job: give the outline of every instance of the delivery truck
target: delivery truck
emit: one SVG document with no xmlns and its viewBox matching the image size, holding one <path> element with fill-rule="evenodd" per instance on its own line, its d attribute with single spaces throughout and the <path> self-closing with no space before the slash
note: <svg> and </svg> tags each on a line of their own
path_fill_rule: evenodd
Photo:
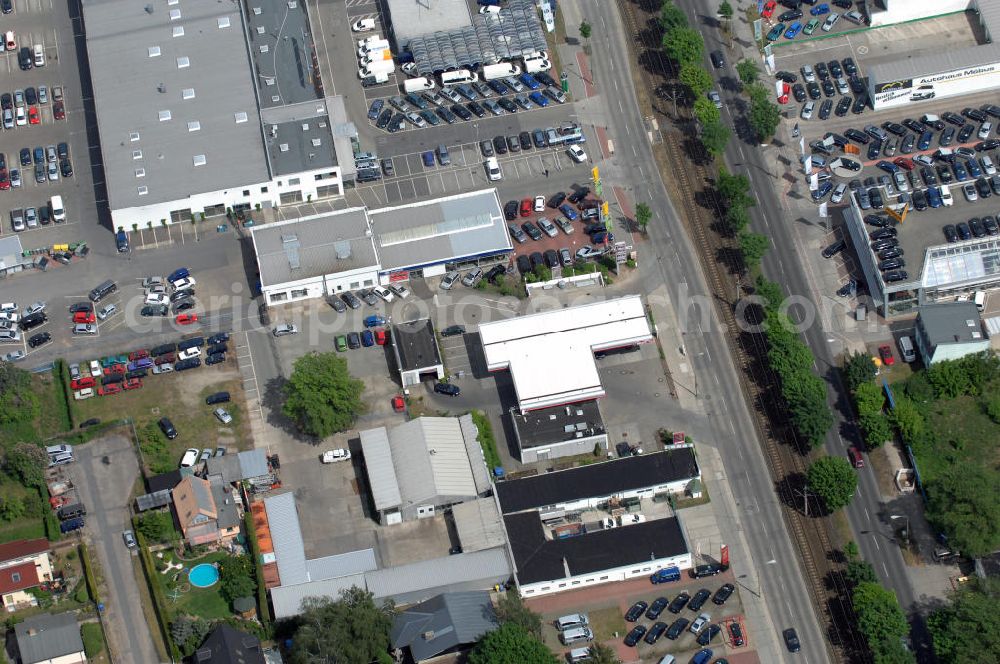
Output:
<svg viewBox="0 0 1000 664">
<path fill-rule="evenodd" d="M 358 53 L 359 57 L 363 56 L 370 52 L 382 50 L 388 50 L 390 46 L 388 40 L 384 39 L 376 39 L 374 40 L 364 40 L 359 43 L 359 48 Z"/>
<path fill-rule="evenodd" d="M 485 65 L 482 69 L 484 80 L 492 80 L 519 75 L 522 71 L 520 67 L 510 63 L 499 63 L 497 64 Z"/>
<path fill-rule="evenodd" d="M 359 57 L 362 66 L 375 62 L 378 62 L 387 60 L 391 61 L 393 57 L 391 51 L 387 50 L 381 50 L 371 51 L 366 54 Z"/>
<path fill-rule="evenodd" d="M 370 76 L 374 76 L 380 74 L 386 74 L 393 73 L 395 69 L 395 65 L 392 59 L 387 59 L 365 64 L 363 64 L 359 70 L 359 78 L 363 79 Z"/>
</svg>

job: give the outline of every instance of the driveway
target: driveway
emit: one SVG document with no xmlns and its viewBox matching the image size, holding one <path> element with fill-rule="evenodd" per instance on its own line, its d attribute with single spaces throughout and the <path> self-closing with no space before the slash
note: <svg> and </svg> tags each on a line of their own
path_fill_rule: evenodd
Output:
<svg viewBox="0 0 1000 664">
<path fill-rule="evenodd" d="M 139 474 L 138 462 L 131 441 L 123 435 L 112 434 L 75 449 L 77 461 L 73 466 L 71 474 L 81 500 L 87 507 L 88 515 L 84 535 L 92 549 L 107 581 L 107 594 L 103 597 L 106 625 L 114 661 L 123 664 L 145 664 L 159 661 L 150 633 L 156 626 L 146 624 L 130 551 L 124 545 L 121 532 L 128 527 L 128 506 L 134 484 Z M 105 456 L 109 463 L 102 462 Z"/>
</svg>

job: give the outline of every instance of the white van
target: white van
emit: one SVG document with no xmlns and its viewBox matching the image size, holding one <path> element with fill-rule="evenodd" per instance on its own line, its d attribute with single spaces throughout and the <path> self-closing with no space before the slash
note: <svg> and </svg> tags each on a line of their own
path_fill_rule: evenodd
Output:
<svg viewBox="0 0 1000 664">
<path fill-rule="evenodd" d="M 497 64 L 484 65 L 482 69 L 483 75 L 483 79 L 488 81 L 509 76 L 518 76 L 521 72 L 520 67 L 510 63 L 499 63 Z"/>
<path fill-rule="evenodd" d="M 973 300 L 979 312 L 983 312 L 985 308 L 986 295 L 985 291 L 980 290 L 974 292 Z"/>
<path fill-rule="evenodd" d="M 564 645 L 570 645 L 577 642 L 593 640 L 593 632 L 587 627 L 577 627 L 560 632 L 560 639 Z"/>
<path fill-rule="evenodd" d="M 387 50 L 390 48 L 388 40 L 382 39 L 366 41 L 359 45 L 358 54 L 359 57 L 364 57 L 368 54 L 376 51 Z"/>
<path fill-rule="evenodd" d="M 576 628 L 589 626 L 589 617 L 585 614 L 568 614 L 557 619 L 555 625 L 559 631 L 563 631 Z"/>
<path fill-rule="evenodd" d="M 66 217 L 62 199 L 60 195 L 53 195 L 50 200 L 50 208 L 53 219 L 56 223 L 60 223 L 64 222 Z"/>
<path fill-rule="evenodd" d="M 576 648 L 571 650 L 566 654 L 566 658 L 569 663 L 574 664 L 590 661 L 591 659 L 589 647 L 585 647 L 581 648 Z"/>
<path fill-rule="evenodd" d="M 441 82 L 443 86 L 447 86 L 465 84 L 475 82 L 479 80 L 476 74 L 465 69 L 461 69 L 454 71 L 441 73 Z"/>
<path fill-rule="evenodd" d="M 431 90 L 436 87 L 435 81 L 427 77 L 418 77 L 405 80 L 403 86 L 405 92 L 410 93 Z"/>
<path fill-rule="evenodd" d="M 908 363 L 913 363 L 916 359 L 913 343 L 909 336 L 902 336 L 899 340 L 899 347 L 903 360 Z"/>
</svg>

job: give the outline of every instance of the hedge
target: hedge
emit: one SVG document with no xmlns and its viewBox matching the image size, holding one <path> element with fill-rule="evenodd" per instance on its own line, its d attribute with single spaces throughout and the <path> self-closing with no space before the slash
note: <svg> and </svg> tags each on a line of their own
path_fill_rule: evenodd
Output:
<svg viewBox="0 0 1000 664">
<path fill-rule="evenodd" d="M 471 414 L 474 423 L 478 429 L 480 442 L 488 468 L 492 474 L 494 468 L 502 466 L 502 462 L 498 453 L 494 436 L 492 430 L 491 424 L 486 414 L 481 411 L 473 410 Z"/>
<path fill-rule="evenodd" d="M 171 637 L 169 627 L 169 617 L 163 592 L 161 587 L 156 577 L 157 571 L 148 548 L 146 539 L 133 522 L 134 532 L 137 542 L 143 569 L 151 595 L 155 612 L 162 637 L 173 660 L 179 662 L 182 658 L 180 650 Z"/>
<path fill-rule="evenodd" d="M 103 629 L 99 623 L 85 623 L 81 625 L 81 634 L 83 642 L 85 654 L 88 659 L 93 658 L 100 654 L 104 648 L 104 640 Z"/>
<path fill-rule="evenodd" d="M 71 404 L 71 392 L 69 384 L 67 380 L 68 376 L 68 370 L 65 361 L 61 359 L 56 359 L 53 364 L 53 368 L 52 372 L 56 382 L 55 388 L 60 412 L 60 418 L 63 424 L 63 431 L 71 431 L 74 427 Z"/>
<path fill-rule="evenodd" d="M 246 511 L 244 517 L 246 536 L 252 553 L 257 583 L 257 598 L 259 618 L 264 627 L 269 628 L 272 620 L 268 603 L 267 592 L 265 585 L 261 560 L 262 556 L 256 536 L 256 532 L 252 512 Z"/>
<path fill-rule="evenodd" d="M 79 545 L 79 553 L 86 583 L 86 587 L 92 601 L 96 604 L 100 604 L 100 598 L 97 586 L 97 580 L 94 571 L 88 548 L 84 542 Z"/>
</svg>

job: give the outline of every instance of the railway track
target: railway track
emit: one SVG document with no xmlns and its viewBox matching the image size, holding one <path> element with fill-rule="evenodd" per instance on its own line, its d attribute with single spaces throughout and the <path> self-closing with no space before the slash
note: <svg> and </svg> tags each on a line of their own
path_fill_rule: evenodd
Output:
<svg viewBox="0 0 1000 664">
<path fill-rule="evenodd" d="M 664 142 L 651 146 L 663 173 L 670 173 L 667 189 L 680 195 L 672 196 L 697 250 L 712 292 L 719 317 L 726 327 L 729 347 L 739 371 L 741 388 L 751 408 L 755 429 L 763 446 L 783 509 L 783 515 L 796 544 L 814 605 L 826 622 L 826 633 L 831 656 L 842 661 L 871 662 L 871 657 L 864 639 L 854 628 L 856 621 L 850 601 L 850 591 L 842 566 L 833 562 L 830 555 L 835 549 L 831 535 L 833 524 L 829 518 L 808 517 L 794 506 L 804 500 L 795 479 L 804 477 L 808 463 L 806 446 L 797 439 L 795 430 L 788 426 L 789 416 L 780 392 L 778 378 L 767 361 L 767 342 L 763 335 L 748 333 L 739 327 L 736 315 L 736 278 L 744 272 L 737 241 L 710 229 L 722 216 L 722 207 L 714 192 L 706 183 L 716 175 L 704 161 L 695 165 L 685 151 L 684 140 L 690 140 L 690 132 L 663 131 Z M 659 32 L 652 28 L 656 14 L 641 9 L 628 0 L 617 0 L 620 15 L 633 38 L 630 43 L 634 59 L 640 66 L 636 87 L 643 113 L 653 112 L 650 91 L 673 79 L 673 67 L 661 51 Z M 682 120 L 691 120 L 688 110 L 677 107 Z M 746 314 L 750 317 L 760 314 L 752 309 Z"/>
</svg>

